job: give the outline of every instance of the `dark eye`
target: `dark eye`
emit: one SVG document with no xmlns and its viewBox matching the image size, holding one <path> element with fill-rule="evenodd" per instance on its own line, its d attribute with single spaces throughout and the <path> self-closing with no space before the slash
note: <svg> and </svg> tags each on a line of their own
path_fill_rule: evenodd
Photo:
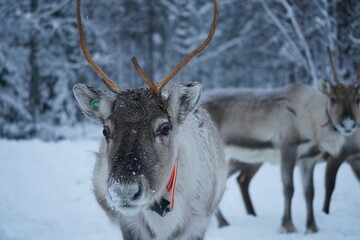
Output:
<svg viewBox="0 0 360 240">
<path fill-rule="evenodd" d="M 330 99 L 331 104 L 335 104 L 337 102 L 336 98 L 332 97 Z"/>
<path fill-rule="evenodd" d="M 360 98 L 358 98 L 357 100 L 356 98 L 356 102 L 359 106 L 360 102 Z"/>
<path fill-rule="evenodd" d="M 108 139 L 110 136 L 109 128 L 106 126 L 104 126 L 103 130 L 103 134 L 106 139 Z"/>
<path fill-rule="evenodd" d="M 159 129 L 159 132 L 160 134 L 165 136 L 169 135 L 171 129 L 171 125 L 168 123 L 165 123 L 161 124 L 161 125 Z"/>
</svg>

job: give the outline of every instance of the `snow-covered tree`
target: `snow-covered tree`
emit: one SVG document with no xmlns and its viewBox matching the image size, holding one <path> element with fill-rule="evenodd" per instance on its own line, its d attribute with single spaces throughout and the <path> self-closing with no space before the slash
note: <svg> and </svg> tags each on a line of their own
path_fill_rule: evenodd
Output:
<svg viewBox="0 0 360 240">
<path fill-rule="evenodd" d="M 331 70 L 325 46 L 331 47 L 340 78 L 348 82 L 354 80 L 360 53 L 360 1 L 320 0 L 306 1 L 284 0 L 221 0 L 219 4 L 220 18 L 216 33 L 209 47 L 174 77 L 174 82 L 197 81 L 203 83 L 205 89 L 219 87 L 270 87 L 281 86 L 294 82 L 315 83 L 319 77 L 331 79 Z M 54 128 L 82 122 L 84 118 L 75 104 L 71 87 L 77 82 L 84 82 L 107 91 L 100 79 L 83 57 L 79 44 L 75 13 L 75 0 L 31 0 L 21 1 L 1 0 L 0 5 L 1 33 L 0 54 L 0 137 L 19 138 L 39 137 L 45 139 L 54 139 L 59 137 L 55 133 Z M 155 81 L 159 81 L 187 55 L 205 39 L 211 23 L 213 12 L 212 0 L 118 0 L 96 1 L 82 0 L 82 14 L 87 44 L 93 57 L 106 73 L 123 88 L 138 87 L 144 84 L 133 67 L 130 58 L 135 56 L 146 73 Z"/>
</svg>

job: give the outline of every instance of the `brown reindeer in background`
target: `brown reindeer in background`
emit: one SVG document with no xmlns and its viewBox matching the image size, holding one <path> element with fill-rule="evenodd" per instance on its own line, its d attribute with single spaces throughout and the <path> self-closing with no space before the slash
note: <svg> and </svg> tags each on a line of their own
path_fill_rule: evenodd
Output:
<svg viewBox="0 0 360 240">
<path fill-rule="evenodd" d="M 281 161 L 281 174 L 283 185 L 285 201 L 284 212 L 281 225 L 280 232 L 292 233 L 296 231 L 292 221 L 291 210 L 291 203 L 294 190 L 293 185 L 293 172 L 296 161 L 300 164 L 307 210 L 306 232 L 317 232 L 318 228 L 314 219 L 313 208 L 314 189 L 313 184 L 313 171 L 316 162 L 322 158 L 325 153 L 336 157 L 341 151 L 347 137 L 354 133 L 360 120 L 358 79 L 348 86 L 341 84 L 337 76 L 330 50 L 329 55 L 334 74 L 335 86 L 326 81 L 319 81 L 319 87 L 322 93 L 303 84 L 297 83 L 278 89 L 267 90 L 241 89 L 235 90 L 227 89 L 210 91 L 206 93 L 202 104 L 208 111 L 218 126 L 220 134 L 226 147 L 238 150 L 229 163 L 229 175 L 242 171 L 237 179 L 243 195 L 248 213 L 255 215 L 248 191 L 250 181 L 263 162 L 251 158 L 247 153 L 251 150 L 256 152 L 266 149 L 273 149 L 279 151 L 277 159 Z M 220 225 L 227 225 L 226 220 L 219 214 Z M 267 161 L 272 160 L 265 156 L 262 160 Z M 238 161 L 248 161 L 247 163 Z"/>
<path fill-rule="evenodd" d="M 330 205 L 331 197 L 335 187 L 335 182 L 337 173 L 340 166 L 344 161 L 348 162 L 357 178 L 360 182 L 360 132 L 356 131 L 353 135 L 346 139 L 346 142 L 339 155 L 330 157 L 327 162 L 326 172 L 325 177 L 325 198 L 323 207 L 323 211 L 328 214 L 330 210 Z M 360 63 L 359 61 L 356 81 L 348 86 L 348 88 L 353 88 L 357 91 L 359 91 L 360 73 Z M 358 106 L 360 103 L 360 99 L 358 95 L 356 99 Z M 334 73 L 334 78 L 338 80 L 336 71 Z M 343 85 L 343 88 L 347 88 L 347 87 Z"/>
</svg>

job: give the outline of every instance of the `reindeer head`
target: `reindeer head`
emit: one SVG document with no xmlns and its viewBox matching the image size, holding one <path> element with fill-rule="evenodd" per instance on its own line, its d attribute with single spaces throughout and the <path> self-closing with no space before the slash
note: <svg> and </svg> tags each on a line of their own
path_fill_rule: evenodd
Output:
<svg viewBox="0 0 360 240">
<path fill-rule="evenodd" d="M 359 63 L 357 76 L 354 82 L 348 85 L 345 85 L 340 82 L 337 75 L 336 69 L 334 65 L 332 54 L 329 48 L 327 48 L 333 73 L 335 85 L 331 85 L 330 82 L 323 80 L 319 81 L 319 87 L 322 92 L 328 96 L 328 101 L 326 110 L 329 118 L 329 122 L 341 133 L 345 135 L 350 135 L 354 133 L 358 124 L 360 117 L 359 105 L 360 101 L 360 89 L 359 85 L 360 77 L 360 63 Z"/>
<path fill-rule="evenodd" d="M 80 0 L 77 0 L 77 16 L 81 47 L 87 60 L 103 80 L 108 89 L 117 94 L 114 99 L 105 93 L 83 84 L 76 84 L 73 89 L 76 100 L 85 115 L 103 125 L 103 132 L 104 138 L 100 147 L 94 180 L 94 190 L 99 200 L 106 202 L 108 206 L 125 215 L 132 215 L 160 200 L 167 185 L 177 158 L 179 137 L 186 122 L 187 117 L 196 106 L 200 96 L 201 87 L 198 83 L 172 84 L 166 85 L 173 76 L 195 56 L 204 50 L 213 37 L 218 17 L 218 2 L 214 0 L 214 16 L 210 32 L 206 40 L 196 49 L 191 53 L 156 86 L 142 70 L 135 58 L 131 58 L 139 74 L 150 87 L 120 90 L 116 83 L 109 79 L 91 57 L 85 43 L 80 12 Z"/>
</svg>

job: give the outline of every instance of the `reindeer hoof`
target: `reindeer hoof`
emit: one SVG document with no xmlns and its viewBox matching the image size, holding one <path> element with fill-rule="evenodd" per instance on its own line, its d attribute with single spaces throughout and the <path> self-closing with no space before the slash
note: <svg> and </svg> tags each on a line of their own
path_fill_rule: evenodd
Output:
<svg viewBox="0 0 360 240">
<path fill-rule="evenodd" d="M 307 227 L 305 234 L 312 234 L 318 232 L 319 230 L 315 223 L 313 224 L 311 224 L 311 225 Z"/>
<path fill-rule="evenodd" d="M 230 225 L 223 215 L 222 214 L 220 210 L 219 209 L 217 210 L 215 215 L 218 223 L 218 227 L 221 228 L 226 227 Z"/>
<path fill-rule="evenodd" d="M 282 225 L 278 231 L 278 232 L 282 234 L 285 233 L 287 234 L 292 233 L 296 233 L 297 231 L 295 227 L 294 228 L 293 224 L 288 224 L 286 225 Z"/>
<path fill-rule="evenodd" d="M 224 222 L 219 223 L 218 227 L 221 228 L 227 227 L 231 225 L 226 221 Z"/>
<path fill-rule="evenodd" d="M 324 207 L 323 210 L 323 211 L 325 214 L 329 214 L 329 208 L 328 207 Z"/>
<path fill-rule="evenodd" d="M 257 217 L 257 216 L 254 210 L 250 210 L 246 212 L 248 213 L 246 214 L 253 216 L 253 217 Z"/>
</svg>

